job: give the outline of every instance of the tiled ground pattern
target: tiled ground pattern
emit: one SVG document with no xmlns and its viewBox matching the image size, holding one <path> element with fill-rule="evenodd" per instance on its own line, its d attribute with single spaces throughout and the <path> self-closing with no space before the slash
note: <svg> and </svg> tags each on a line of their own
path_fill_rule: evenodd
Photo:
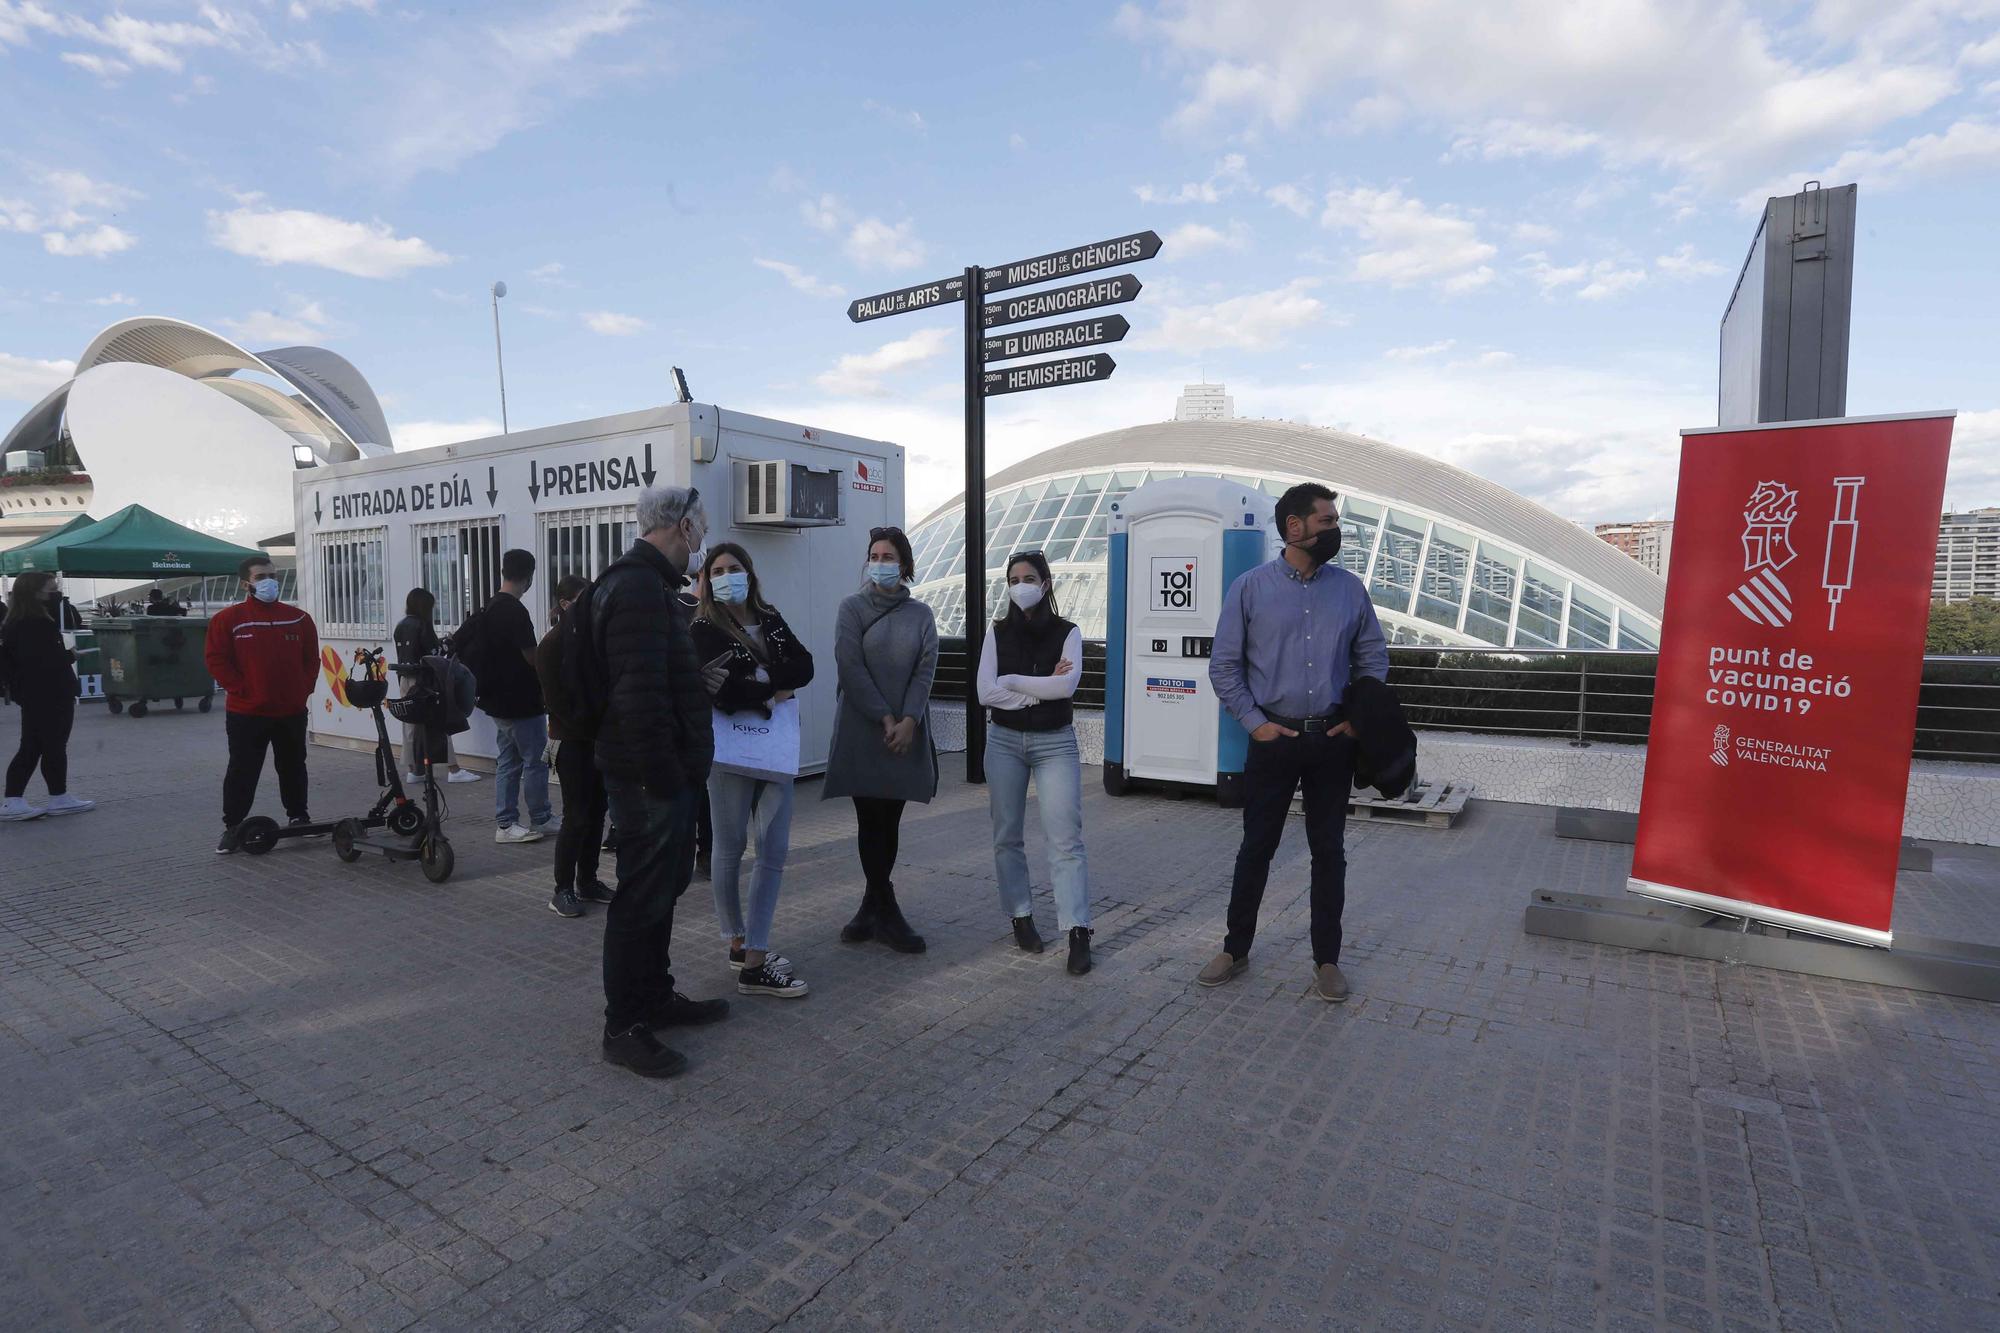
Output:
<svg viewBox="0 0 2000 1333">
<path fill-rule="evenodd" d="M 2000 1011 L 1971 1002 L 1532 938 L 1519 927 L 1531 888 L 1602 890 L 1623 880 L 1628 849 L 1554 839 L 1547 809 L 1481 803 L 1450 833 L 1365 825 L 1350 830 L 1349 1005 L 1308 999 L 1303 837 L 1287 842 L 1249 975 L 1213 993 L 1189 983 L 1218 940 L 1235 820 L 1202 800 L 1087 798 L 1101 963 L 1087 980 L 1012 950 L 991 886 L 983 792 L 956 783 L 908 824 L 901 894 L 932 948 L 916 959 L 834 941 L 859 892 L 847 810 L 804 791 L 778 941 L 815 988 L 804 1002 L 738 1000 L 729 1022 L 684 1038 L 696 1069 L 666 1085 L 641 1081 L 597 1061 L 598 921 L 566 922 L 546 911 L 546 849 L 490 843 L 490 785 L 452 789 L 461 869 L 444 888 L 376 857 L 344 867 L 319 840 L 261 858 L 212 856 L 222 718 L 85 711 L 72 768 L 97 813 L 0 830 L 0 1321 L 10 1328 L 538 1328 L 1972 1329 L 2000 1327 Z M 1905 875 L 1899 925 L 1941 934 L 2000 935 L 2000 855 L 1940 846 L 1934 875 Z M 700 883 L 684 901 L 677 944 L 687 990 L 722 994 L 727 978 Z M 317 811 L 365 807 L 372 778 L 363 757 L 314 751 Z"/>
</svg>

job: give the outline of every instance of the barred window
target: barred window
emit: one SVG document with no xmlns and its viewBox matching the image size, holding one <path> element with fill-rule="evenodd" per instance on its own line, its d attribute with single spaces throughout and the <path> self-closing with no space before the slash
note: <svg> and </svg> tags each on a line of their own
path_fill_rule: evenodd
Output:
<svg viewBox="0 0 2000 1333">
<path fill-rule="evenodd" d="M 555 587 L 565 575 L 575 574 L 592 580 L 627 551 L 637 538 L 636 505 L 629 504 L 543 513 L 538 520 L 542 540 L 537 582 L 543 596 L 545 621 L 553 625 Z"/>
<path fill-rule="evenodd" d="M 501 522 L 497 517 L 466 521 L 416 525 L 413 530 L 418 585 L 432 593 L 436 602 L 433 613 L 434 628 L 446 632 L 455 631 L 474 612 L 488 603 L 499 587 L 502 546 Z"/>
<path fill-rule="evenodd" d="M 373 639 L 385 637 L 389 631 L 385 590 L 386 528 L 366 530 L 321 534 L 315 538 L 318 597 L 316 613 L 322 635 L 342 638 Z"/>
</svg>

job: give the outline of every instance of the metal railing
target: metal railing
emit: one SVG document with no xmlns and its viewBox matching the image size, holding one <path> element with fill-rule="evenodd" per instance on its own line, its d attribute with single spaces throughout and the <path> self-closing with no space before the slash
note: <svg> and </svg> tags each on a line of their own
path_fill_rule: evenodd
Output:
<svg viewBox="0 0 2000 1333">
<path fill-rule="evenodd" d="M 1598 743 L 1645 744 L 1651 721 L 1658 654 L 1636 652 L 1392 647 L 1389 681 L 1397 689 L 1410 722 L 1418 728 L 1515 736 L 1563 738 L 1579 748 Z M 2000 657 L 1925 657 L 1919 694 L 1915 757 L 2000 764 Z M 970 668 L 962 638 L 943 640 L 934 697 L 950 700 L 966 700 Z M 1105 645 L 1086 640 L 1082 680 L 1075 700 L 1080 708 L 1103 708 Z"/>
</svg>

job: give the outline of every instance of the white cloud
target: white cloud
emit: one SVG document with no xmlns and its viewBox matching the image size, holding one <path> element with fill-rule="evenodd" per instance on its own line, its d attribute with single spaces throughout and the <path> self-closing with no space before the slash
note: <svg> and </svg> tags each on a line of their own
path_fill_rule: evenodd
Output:
<svg viewBox="0 0 2000 1333">
<path fill-rule="evenodd" d="M 453 259 L 416 236 L 398 236 L 388 224 L 379 221 L 364 223 L 304 210 L 242 208 L 207 214 L 211 241 L 221 249 L 271 265 L 287 263 L 314 265 L 358 277 L 393 278 L 421 268 L 449 264 Z"/>
<path fill-rule="evenodd" d="M 608 311 L 597 311 L 584 314 L 581 319 L 592 332 L 608 336 L 635 336 L 651 327 L 646 320 L 631 315 Z"/>
<path fill-rule="evenodd" d="M 891 271 L 910 268 L 922 262 L 926 253 L 926 245 L 915 235 L 914 224 L 910 219 L 891 225 L 878 218 L 870 217 L 857 222 L 851 230 L 845 243 L 846 254 L 854 262 L 865 269 Z"/>
<path fill-rule="evenodd" d="M 59 54 L 61 61 L 82 69 L 107 83 L 115 82 L 131 70 L 131 66 L 112 57 L 92 53 L 71 51 Z"/>
<path fill-rule="evenodd" d="M 75 361 L 36 359 L 0 352 L 0 400 L 37 401 L 73 377 L 76 370 Z"/>
<path fill-rule="evenodd" d="M 822 194 L 816 197 L 808 197 L 800 202 L 801 213 L 808 226 L 823 232 L 831 232 L 840 228 L 845 216 L 845 211 L 836 197 L 831 194 Z"/>
<path fill-rule="evenodd" d="M 1016 152 L 1024 152 L 1028 147 L 1028 142 L 1024 136 L 1016 132 L 1009 135 L 1009 148 Z"/>
<path fill-rule="evenodd" d="M 1527 256 L 1526 271 L 1545 297 L 1553 296 L 1566 289 L 1574 289 L 1573 294 L 1580 299 L 1595 301 L 1605 299 L 1643 283 L 1648 276 L 1644 267 L 1632 267 L 1611 259 L 1583 261 L 1563 266 L 1552 264 L 1545 254 L 1538 252 Z"/>
<path fill-rule="evenodd" d="M 922 115 L 914 110 L 903 110 L 881 103 L 870 97 L 863 102 L 863 109 L 875 113 L 890 122 L 919 133 L 925 131 L 927 127 Z"/>
<path fill-rule="evenodd" d="M 1274 347 L 1295 332 L 1321 321 L 1327 315 L 1323 302 L 1310 294 L 1316 279 L 1296 279 L 1282 287 L 1207 304 L 1168 304 L 1159 309 L 1156 325 L 1133 340 L 1136 348 L 1165 348 L 1188 354 L 1229 348 L 1258 351 Z"/>
<path fill-rule="evenodd" d="M 2000 505 L 2000 408 L 1961 413 L 1955 419 L 1946 488 L 1947 504 L 1958 509 Z"/>
<path fill-rule="evenodd" d="M 460 421 L 430 420 L 400 421 L 393 423 L 391 432 L 398 453 L 445 444 L 484 438 L 501 434 L 503 424 L 496 418 L 477 417 Z"/>
<path fill-rule="evenodd" d="M 1135 193 L 1142 202 L 1153 204 L 1213 204 L 1241 189 L 1254 188 L 1247 171 L 1247 162 L 1242 154 L 1231 153 L 1220 159 L 1206 180 L 1185 183 L 1173 190 L 1143 184 L 1135 188 Z"/>
<path fill-rule="evenodd" d="M 1595 266 L 1590 280 L 1578 289 L 1577 295 L 1580 300 L 1603 300 L 1642 284 L 1647 280 L 1647 272 L 1642 268 L 1622 268 L 1600 264 Z"/>
<path fill-rule="evenodd" d="M 2000 122 L 1960 120 L 1941 133 L 1924 133 L 1888 149 L 1858 148 L 1843 153 L 1818 178 L 1838 183 L 1857 182 L 1865 189 L 1897 187 L 1937 177 L 1972 176 L 2000 169 Z M 1768 185 L 1745 196 L 1745 202 L 1760 204 L 1768 195 L 1793 193 L 1797 182 L 1774 178 Z"/>
<path fill-rule="evenodd" d="M 1515 223 L 1509 230 L 1510 237 L 1516 242 L 1535 245 L 1545 245 L 1559 238 L 1561 233 L 1555 228 L 1541 224 L 1529 222 Z"/>
<path fill-rule="evenodd" d="M 805 272 L 798 266 L 784 261 L 757 258 L 752 261 L 758 266 L 781 275 L 792 288 L 810 296 L 831 299 L 837 299 L 845 295 L 842 289 L 832 284 L 823 282 L 812 275 Z"/>
<path fill-rule="evenodd" d="M 0 3 L 0 45 L 29 43 L 33 35 L 97 46 L 101 51 L 63 51 L 59 59 L 109 81 L 137 68 L 175 74 L 184 72 L 190 57 L 199 52 L 218 52 L 239 56 L 271 70 L 324 63 L 323 52 L 312 40 L 288 40 L 271 36 L 256 16 L 246 10 L 213 3 L 200 3 L 188 19 L 158 20 L 131 16 L 120 7 L 99 20 L 53 10 L 32 0 L 17 4 Z"/>
<path fill-rule="evenodd" d="M 294 20 L 308 20 L 316 14 L 352 9 L 372 14 L 376 11 L 378 0 L 289 0 L 288 13 Z"/>
<path fill-rule="evenodd" d="M 1488 161 L 1535 157 L 1562 158 L 1572 156 L 1601 143 L 1601 137 L 1595 133 L 1560 124 L 1539 124 L 1521 120 L 1497 119 L 1462 134 L 1451 146 L 1444 158 L 1449 161 L 1476 157 Z"/>
<path fill-rule="evenodd" d="M 1293 128 L 1321 107 L 1349 116 L 1391 95 L 1440 122 L 1472 127 L 1459 137 L 1478 153 L 1575 152 L 1588 147 L 1615 162 L 1655 162 L 1719 188 L 1742 187 L 1827 144 L 1846 144 L 1937 105 L 1956 91 L 1955 41 L 1902 42 L 1894 59 L 1863 41 L 1832 44 L 1806 30 L 1812 7 L 1773 11 L 1728 0 L 1629 0 L 1585 11 L 1568 4 L 1494 4 L 1487 0 L 1442 0 L 1422 6 L 1365 0 L 1331 9 L 1321 0 L 1220 0 L 1216 3 L 1125 7 L 1118 25 L 1127 35 L 1166 52 L 1165 67 L 1185 72 L 1186 95 L 1171 123 L 1184 130 Z M 1929 6 L 1920 21 L 1933 30 L 1958 20 L 1948 6 Z M 1868 5 L 1871 16 L 1912 8 Z"/>
<path fill-rule="evenodd" d="M 241 319 L 224 319 L 220 322 L 242 341 L 272 345 L 311 344 L 327 336 L 329 321 L 321 305 L 317 302 L 294 299 L 288 314 L 266 309 L 254 311 Z"/>
<path fill-rule="evenodd" d="M 547 286 L 574 290 L 578 284 L 564 276 L 566 266 L 560 262 L 552 261 L 537 266 L 529 270 L 527 276 L 532 280 Z"/>
<path fill-rule="evenodd" d="M 1314 206 L 1312 198 L 1305 190 L 1294 184 L 1282 183 L 1265 191 L 1265 198 L 1276 206 L 1284 208 L 1300 217 L 1308 217 Z"/>
<path fill-rule="evenodd" d="M 517 17 L 492 22 L 458 21 L 438 25 L 427 37 L 398 40 L 398 59 L 381 69 L 378 97 L 363 98 L 362 133 L 368 141 L 356 155 L 358 171 L 400 182 L 427 170 L 447 170 L 496 146 L 510 135 L 545 121 L 560 105 L 634 79 L 657 78 L 668 62 L 663 49 L 645 39 L 642 27 L 651 12 L 643 0 L 557 0 Z"/>
<path fill-rule="evenodd" d="M 886 343 L 869 352 L 845 355 L 839 358 L 834 367 L 816 377 L 815 382 L 823 389 L 840 394 L 878 397 L 887 392 L 882 382 L 886 376 L 906 370 L 943 354 L 951 344 L 952 330 L 930 328 L 919 330 L 908 337 Z"/>
<path fill-rule="evenodd" d="M 1389 348 L 1382 354 L 1387 358 L 1394 360 L 1417 360 L 1443 354 L 1456 345 L 1456 339 L 1444 339 L 1427 344 Z"/>
<path fill-rule="evenodd" d="M 1356 188 L 1328 192 L 1322 225 L 1359 234 L 1366 248 L 1353 259 L 1352 277 L 1359 281 L 1384 282 L 1396 287 L 1433 282 L 1449 292 L 1461 292 L 1485 285 L 1494 276 L 1486 264 L 1498 251 L 1480 237 L 1474 222 L 1447 211 L 1427 208 L 1420 199 L 1404 196 L 1399 189 Z"/>
<path fill-rule="evenodd" d="M 1224 230 L 1201 223 L 1188 223 L 1172 230 L 1162 240 L 1162 257 L 1172 261 L 1199 254 L 1210 249 L 1240 250 L 1248 244 L 1249 234 L 1247 226 L 1239 220 L 1230 222 Z"/>
<path fill-rule="evenodd" d="M 1691 243 L 1684 243 L 1672 253 L 1658 256 L 1655 260 L 1656 268 L 1673 277 L 1693 277 L 1718 275 L 1727 271 L 1724 265 L 1697 255 Z"/>
<path fill-rule="evenodd" d="M 112 306 L 135 306 L 139 303 L 137 299 L 120 291 L 102 297 L 86 298 L 86 303 L 95 306 L 105 307 Z"/>
<path fill-rule="evenodd" d="M 137 243 L 136 237 L 114 226 L 102 224 L 95 227 L 68 233 L 51 231 L 44 233 L 42 238 L 45 249 L 51 256 L 101 258 L 130 249 Z"/>
</svg>

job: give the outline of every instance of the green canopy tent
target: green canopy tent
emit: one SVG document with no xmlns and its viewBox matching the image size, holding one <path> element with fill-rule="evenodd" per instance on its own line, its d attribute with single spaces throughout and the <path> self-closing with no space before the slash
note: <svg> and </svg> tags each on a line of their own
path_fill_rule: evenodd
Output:
<svg viewBox="0 0 2000 1333">
<path fill-rule="evenodd" d="M 135 503 L 94 524 L 60 531 L 22 548 L 0 554 L 0 571 L 16 573 L 49 568 L 77 577 L 156 579 L 234 573 L 245 558 L 264 557 L 264 552 L 233 544 L 172 522 Z"/>
<path fill-rule="evenodd" d="M 80 514 L 58 529 L 21 546 L 0 553 L 0 573 L 11 575 L 40 570 L 52 570 L 56 568 L 55 553 L 61 540 L 95 524 L 96 520 L 85 514 Z"/>
</svg>

